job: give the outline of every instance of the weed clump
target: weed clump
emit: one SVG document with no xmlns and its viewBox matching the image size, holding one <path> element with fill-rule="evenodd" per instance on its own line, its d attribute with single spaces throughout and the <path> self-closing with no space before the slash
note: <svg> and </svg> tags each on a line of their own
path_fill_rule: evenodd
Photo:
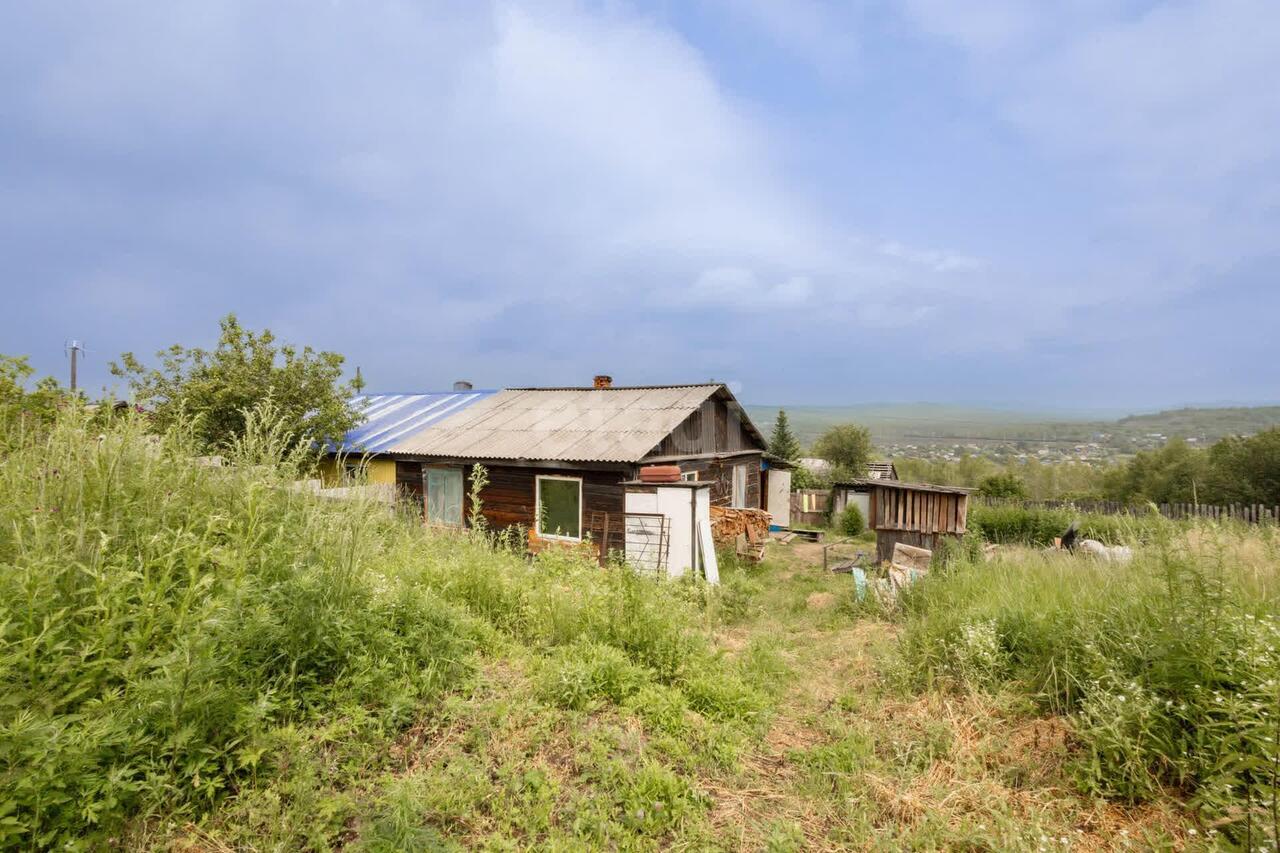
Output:
<svg viewBox="0 0 1280 853">
<path fill-rule="evenodd" d="M 1027 693 L 1045 710 L 1069 715 L 1080 744 L 1075 772 L 1085 791 L 1133 802 L 1149 800 L 1176 790 L 1232 840 L 1250 845 L 1272 838 L 1278 830 L 1274 819 L 1280 751 L 1280 553 L 1273 535 L 1264 529 L 1249 536 L 1204 524 L 1179 537 L 1167 537 L 1139 551 L 1131 565 L 1106 564 L 1062 554 L 1026 553 L 989 562 L 963 560 L 913 586 L 903 598 L 906 627 L 902 642 L 903 657 L 917 686 L 956 686 L 968 690 L 994 690 L 1007 685 Z"/>
</svg>

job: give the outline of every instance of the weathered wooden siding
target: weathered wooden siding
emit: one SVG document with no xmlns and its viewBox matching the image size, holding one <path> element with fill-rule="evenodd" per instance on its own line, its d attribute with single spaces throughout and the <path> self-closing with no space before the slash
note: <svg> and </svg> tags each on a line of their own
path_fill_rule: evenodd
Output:
<svg viewBox="0 0 1280 853">
<path fill-rule="evenodd" d="M 396 489 L 402 500 L 412 502 L 418 509 L 420 513 L 425 513 L 424 493 L 421 463 L 416 461 L 396 460 L 394 464 Z"/>
<path fill-rule="evenodd" d="M 584 534 L 589 533 L 594 541 L 601 544 L 605 539 L 604 515 L 608 514 L 611 526 L 616 526 L 624 511 L 625 497 L 622 481 L 632 478 L 630 472 L 577 469 L 496 466 L 486 466 L 490 483 L 480 492 L 483 516 L 492 528 L 501 529 L 518 525 L 530 529 L 535 527 L 536 479 L 538 475 L 569 476 L 582 478 L 583 522 Z M 471 511 L 469 493 L 464 501 L 464 512 L 469 518 Z M 464 472 L 469 492 L 471 465 Z"/>
<path fill-rule="evenodd" d="M 935 550 L 943 537 L 958 538 L 966 532 L 968 495 L 942 492 L 926 488 L 893 488 L 873 484 L 871 488 L 869 526 L 876 531 L 878 560 L 884 561 L 892 559 L 894 544 L 899 543 Z"/>
<path fill-rule="evenodd" d="M 763 449 L 743 426 L 741 418 L 730 408 L 726 401 L 717 397 L 711 397 L 703 403 L 699 409 L 691 414 L 648 455 L 655 457 L 670 457 L 720 453 L 730 453 Z"/>
<path fill-rule="evenodd" d="M 959 539 L 956 535 L 944 533 L 928 534 L 910 531 L 881 530 L 876 532 L 876 546 L 877 560 L 881 562 L 892 560 L 894 545 L 899 542 L 904 544 L 936 551 L 939 541 L 945 538 Z"/>
<path fill-rule="evenodd" d="M 967 495 L 941 493 L 923 490 L 901 489 L 873 486 L 871 493 L 869 526 L 876 530 L 912 531 L 926 534 L 947 533 L 960 535 L 966 532 L 967 512 Z"/>
<path fill-rule="evenodd" d="M 678 462 L 683 473 L 696 472 L 698 481 L 711 483 L 711 501 L 713 506 L 730 506 L 732 499 L 732 470 L 735 465 L 744 465 L 747 469 L 745 503 L 746 508 L 761 508 L 761 454 L 745 454 L 722 459 L 692 460 Z"/>
</svg>

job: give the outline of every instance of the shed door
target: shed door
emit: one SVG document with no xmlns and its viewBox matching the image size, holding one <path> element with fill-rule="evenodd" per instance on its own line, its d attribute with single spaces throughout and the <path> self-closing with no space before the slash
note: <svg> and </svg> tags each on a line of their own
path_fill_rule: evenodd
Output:
<svg viewBox="0 0 1280 853">
<path fill-rule="evenodd" d="M 461 468 L 426 468 L 426 496 L 427 522 L 431 524 L 461 526 L 463 522 L 463 473 Z"/>
</svg>

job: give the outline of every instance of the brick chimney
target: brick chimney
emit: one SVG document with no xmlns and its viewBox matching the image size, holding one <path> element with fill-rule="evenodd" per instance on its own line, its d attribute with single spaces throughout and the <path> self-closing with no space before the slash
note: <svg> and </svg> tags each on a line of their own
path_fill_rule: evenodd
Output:
<svg viewBox="0 0 1280 853">
<path fill-rule="evenodd" d="M 596 389 L 606 389 L 612 387 L 612 377 L 608 375 L 595 375 L 593 381 L 593 387 Z"/>
</svg>

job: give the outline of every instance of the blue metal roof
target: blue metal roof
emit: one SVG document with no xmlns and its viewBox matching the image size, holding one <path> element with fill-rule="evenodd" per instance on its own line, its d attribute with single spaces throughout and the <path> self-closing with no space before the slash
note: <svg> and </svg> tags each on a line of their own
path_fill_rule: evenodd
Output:
<svg viewBox="0 0 1280 853">
<path fill-rule="evenodd" d="M 365 420 L 345 435 L 341 449 L 347 452 L 364 453 L 394 452 L 396 443 L 427 427 L 438 423 L 451 415 L 497 392 L 472 390 L 446 392 L 366 395 L 352 399 L 352 403 Z"/>
</svg>

